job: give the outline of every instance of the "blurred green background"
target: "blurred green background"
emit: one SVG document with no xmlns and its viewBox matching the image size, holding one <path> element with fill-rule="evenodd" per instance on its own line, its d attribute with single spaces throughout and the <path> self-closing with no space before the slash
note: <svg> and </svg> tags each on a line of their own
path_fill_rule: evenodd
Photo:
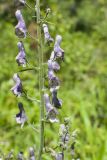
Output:
<svg viewBox="0 0 107 160">
<path fill-rule="evenodd" d="M 63 119 L 67 116 L 71 118 L 71 132 L 75 129 L 79 130 L 76 146 L 76 156 L 82 160 L 107 160 L 107 1 L 105 0 L 41 0 L 41 5 L 42 15 L 45 15 L 46 8 L 51 8 L 51 13 L 48 17 L 49 27 L 50 32 L 53 38 L 58 34 L 62 35 L 63 39 L 61 46 L 65 51 L 65 61 L 61 65 L 61 69 L 57 74 L 61 80 L 61 86 L 58 95 L 63 101 L 63 105 L 60 111 L 59 119 L 63 124 Z M 39 142 L 39 133 L 35 132 L 28 124 L 25 124 L 24 128 L 20 130 L 20 125 L 17 125 L 15 121 L 15 115 L 18 111 L 17 102 L 23 102 L 29 121 L 32 124 L 37 128 L 39 127 L 39 106 L 34 102 L 30 102 L 23 97 L 17 98 L 11 93 L 10 89 L 13 85 L 12 77 L 14 73 L 18 72 L 19 68 L 15 62 L 15 58 L 18 52 L 17 45 L 18 39 L 14 33 L 14 27 L 17 23 L 14 13 L 16 9 L 13 4 L 13 1 L 9 0 L 0 0 L 0 154 L 4 153 L 6 155 L 13 149 L 15 154 L 22 150 L 26 156 L 29 147 L 34 146 L 35 150 L 38 150 Z M 23 85 L 31 97 L 38 97 L 38 73 L 31 71 L 20 73 L 20 76 L 23 81 Z M 24 43 L 28 59 L 31 64 L 37 66 L 38 64 L 37 45 L 33 39 L 28 36 L 24 41 Z M 54 125 L 46 124 L 45 141 L 46 145 L 51 147 L 56 145 L 58 140 L 58 132 L 59 124 L 52 124 Z M 22 12 L 29 32 L 32 36 L 36 36 L 36 25 L 34 17 L 34 11 L 26 7 Z M 45 62 L 49 57 L 53 46 L 50 47 L 46 46 L 44 50 L 45 58 Z M 47 153 L 43 160 L 48 160 L 52 159 Z M 28 1 L 29 3 L 34 9 L 35 1 Z M 71 160 L 69 153 L 65 160 Z"/>
</svg>

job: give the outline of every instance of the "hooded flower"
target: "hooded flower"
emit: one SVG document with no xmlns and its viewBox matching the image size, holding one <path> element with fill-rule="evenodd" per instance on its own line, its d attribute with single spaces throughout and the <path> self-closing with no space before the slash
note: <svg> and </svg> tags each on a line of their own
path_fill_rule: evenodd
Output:
<svg viewBox="0 0 107 160">
<path fill-rule="evenodd" d="M 17 10 L 15 14 L 18 21 L 18 23 L 15 28 L 15 33 L 19 38 L 23 38 L 26 37 L 26 32 L 27 32 L 25 23 L 20 10 Z"/>
<path fill-rule="evenodd" d="M 26 0 L 14 0 L 14 5 L 18 8 L 23 8 L 25 6 Z"/>
<path fill-rule="evenodd" d="M 36 160 L 34 150 L 31 146 L 29 149 L 29 160 Z"/>
<path fill-rule="evenodd" d="M 62 38 L 59 34 L 58 36 L 57 34 L 56 39 L 54 47 L 54 51 L 52 51 L 50 59 L 53 59 L 51 60 L 58 58 L 62 58 L 60 59 L 64 60 L 64 51 L 60 46 L 61 40 L 62 42 Z"/>
<path fill-rule="evenodd" d="M 46 94 L 44 96 L 45 105 L 47 114 L 47 118 L 50 122 L 55 123 L 53 122 L 58 122 L 58 119 L 56 119 L 56 115 L 58 114 L 57 110 L 52 106 L 50 102 L 49 96 L 50 95 Z"/>
<path fill-rule="evenodd" d="M 59 89 L 60 83 L 59 79 L 57 78 L 59 77 L 56 77 L 53 70 L 49 69 L 48 72 L 48 77 L 49 81 L 50 89 L 52 92 L 55 88 L 56 90 Z"/>
<path fill-rule="evenodd" d="M 13 79 L 16 84 L 11 88 L 11 92 L 12 91 L 14 95 L 19 96 L 17 97 L 21 96 L 22 92 L 22 84 L 20 79 L 17 73 L 16 72 L 13 76 Z"/>
<path fill-rule="evenodd" d="M 44 33 L 45 41 L 46 42 L 50 43 L 53 42 L 53 39 L 50 35 L 48 30 L 48 26 L 45 24 L 43 24 L 43 29 Z"/>
<path fill-rule="evenodd" d="M 60 68 L 59 64 L 55 61 L 52 61 L 51 59 L 49 60 L 48 61 L 48 70 L 53 70 L 57 71 L 61 69 Z"/>
<path fill-rule="evenodd" d="M 53 90 L 58 90 L 60 86 L 60 82 L 58 78 L 59 77 L 54 77 L 49 81 L 50 89 L 51 93 Z"/>
<path fill-rule="evenodd" d="M 62 152 L 58 153 L 57 153 L 55 157 L 55 160 L 64 160 L 64 156 Z"/>
<path fill-rule="evenodd" d="M 16 115 L 16 122 L 19 124 L 21 124 L 21 129 L 24 125 L 24 124 L 27 120 L 27 118 L 24 110 L 23 105 L 22 103 L 18 103 L 19 111 L 21 111 L 17 114 Z"/>
<path fill-rule="evenodd" d="M 16 57 L 16 61 L 20 67 L 21 64 L 24 68 L 26 65 L 26 56 L 24 46 L 22 42 L 18 42 L 17 44 L 19 51 L 18 55 Z"/>
<path fill-rule="evenodd" d="M 62 101 L 61 100 L 57 98 L 57 92 L 58 91 L 54 90 L 52 92 L 52 102 L 53 106 L 60 109 L 62 105 Z"/>
</svg>

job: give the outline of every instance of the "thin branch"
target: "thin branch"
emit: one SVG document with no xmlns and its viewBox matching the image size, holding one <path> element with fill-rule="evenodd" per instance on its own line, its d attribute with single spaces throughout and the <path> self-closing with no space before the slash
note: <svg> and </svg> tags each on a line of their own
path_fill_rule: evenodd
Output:
<svg viewBox="0 0 107 160">
<path fill-rule="evenodd" d="M 55 24 L 49 21 L 41 21 L 41 23 L 47 23 L 52 25 L 56 25 Z"/>
<path fill-rule="evenodd" d="M 18 72 L 23 72 L 31 70 L 36 71 L 40 68 L 33 67 L 35 68 L 27 68 L 19 70 Z"/>
<path fill-rule="evenodd" d="M 27 31 L 28 36 L 34 40 L 36 40 L 36 41 L 38 40 L 34 37 Z"/>
<path fill-rule="evenodd" d="M 37 18 L 37 16 L 32 16 L 32 18 Z"/>
<path fill-rule="evenodd" d="M 25 3 L 26 7 L 27 7 L 34 11 L 34 7 L 33 9 L 27 2 Z"/>
<path fill-rule="evenodd" d="M 49 14 L 49 13 L 48 11 L 43 19 L 43 21 L 45 21 Z"/>
<path fill-rule="evenodd" d="M 24 95 L 25 98 L 30 101 L 34 101 L 38 103 L 40 103 L 40 100 L 38 100 L 29 96 L 25 91 L 23 91 Z"/>
<path fill-rule="evenodd" d="M 33 125 L 29 122 L 27 122 L 30 127 L 36 132 L 39 133 L 38 129 L 35 128 L 34 125 Z"/>
<path fill-rule="evenodd" d="M 35 102 L 40 103 L 40 100 L 38 100 L 27 95 L 26 98 L 31 101 L 37 101 Z"/>
</svg>

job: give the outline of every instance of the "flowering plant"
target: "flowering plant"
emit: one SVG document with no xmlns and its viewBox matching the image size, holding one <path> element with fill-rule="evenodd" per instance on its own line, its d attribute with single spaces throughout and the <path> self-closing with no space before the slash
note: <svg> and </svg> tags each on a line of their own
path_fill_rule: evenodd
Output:
<svg viewBox="0 0 107 160">
<path fill-rule="evenodd" d="M 64 62 L 64 51 L 61 47 L 62 36 L 60 35 L 56 35 L 55 42 L 54 42 L 54 38 L 52 38 L 49 32 L 48 26 L 45 22 L 45 20 L 50 12 L 50 11 L 49 7 L 46 12 L 46 16 L 43 18 L 41 18 L 40 9 L 40 0 L 36 0 L 35 10 L 36 14 L 37 32 L 37 36 L 35 40 L 37 44 L 37 50 L 39 57 L 39 64 L 38 68 L 39 76 L 39 87 L 40 99 L 35 101 L 39 104 L 40 108 L 40 144 L 38 158 L 40 160 L 42 159 L 42 155 L 48 151 L 53 156 L 55 160 L 64 160 L 64 151 L 71 147 L 68 147 L 73 145 L 73 149 L 74 149 L 75 139 L 73 143 L 70 143 L 69 122 L 68 118 L 64 120 L 64 124 L 60 124 L 59 137 L 60 140 L 57 148 L 61 149 L 58 152 L 51 148 L 51 149 L 46 146 L 45 147 L 44 136 L 44 131 L 46 127 L 46 123 L 55 123 L 55 122 L 59 123 L 60 121 L 58 118 L 59 111 L 57 110 L 62 109 L 62 100 L 58 98 L 58 91 L 60 87 L 60 81 L 58 77 L 57 76 L 57 71 L 59 71 L 61 67 L 60 66 L 60 62 Z M 16 61 L 18 65 L 24 67 L 24 71 L 30 70 L 28 69 L 27 63 L 26 52 L 26 48 L 24 48 L 24 39 L 27 38 L 27 33 L 28 33 L 24 19 L 21 12 L 21 9 L 23 9 L 25 5 L 29 6 L 25 0 L 15 0 L 15 4 L 17 8 L 17 10 L 15 13 L 16 18 L 18 22 L 16 26 L 15 27 L 15 33 L 17 37 L 18 37 L 20 41 L 17 44 L 19 52 L 17 56 L 16 57 Z M 19 97 L 26 94 L 23 87 L 22 82 L 18 73 L 14 73 L 13 78 L 15 84 L 11 89 L 11 90 L 16 97 Z M 19 109 L 19 113 L 17 114 L 16 115 L 16 122 L 21 125 L 21 129 L 27 121 L 28 119 L 24 108 L 22 102 L 19 102 L 18 105 Z M 42 38 L 42 31 L 44 34 L 44 39 L 45 45 L 48 44 L 54 43 L 52 52 L 51 51 L 50 58 L 46 61 L 48 62 L 44 62 L 44 56 Z M 45 80 L 44 63 L 45 65 L 46 63 L 48 72 L 47 71 L 47 76 L 49 84 L 47 89 L 44 82 Z M 36 158 L 35 157 L 33 148 L 30 148 L 29 152 L 30 158 L 31 160 L 35 160 Z M 18 156 L 19 158 L 17 159 L 24 159 L 19 157 L 23 157 L 23 152 L 20 152 Z"/>
</svg>

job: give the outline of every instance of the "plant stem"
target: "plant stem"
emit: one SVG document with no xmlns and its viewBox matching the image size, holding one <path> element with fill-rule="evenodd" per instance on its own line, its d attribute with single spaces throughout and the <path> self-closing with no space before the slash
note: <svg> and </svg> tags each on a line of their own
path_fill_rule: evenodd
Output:
<svg viewBox="0 0 107 160">
<path fill-rule="evenodd" d="M 38 159 L 41 160 L 42 160 L 42 156 L 44 145 L 44 99 L 43 95 L 44 83 L 44 76 L 43 61 L 43 48 L 42 43 L 41 30 L 40 15 L 40 0 L 36 0 L 36 7 L 35 7 L 37 19 L 37 38 L 39 43 L 38 44 L 38 48 L 39 64 L 39 69 L 40 67 L 39 74 L 39 82 L 40 98 L 40 142 L 39 155 Z"/>
</svg>

